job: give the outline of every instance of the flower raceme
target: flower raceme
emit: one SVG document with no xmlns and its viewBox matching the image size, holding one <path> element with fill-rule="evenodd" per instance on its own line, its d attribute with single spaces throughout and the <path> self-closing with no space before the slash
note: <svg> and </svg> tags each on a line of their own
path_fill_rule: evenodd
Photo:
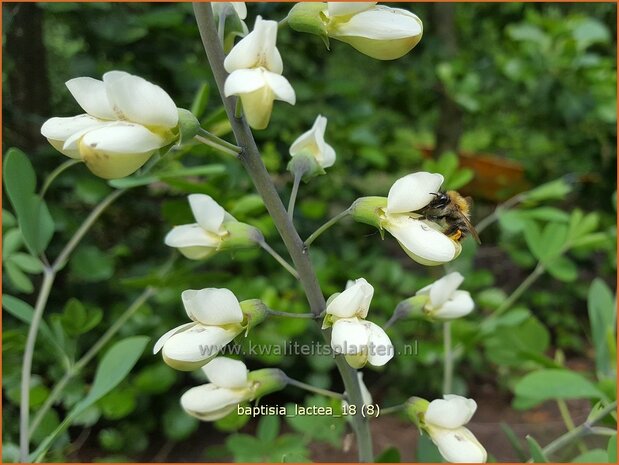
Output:
<svg viewBox="0 0 619 465">
<path fill-rule="evenodd" d="M 262 302 L 255 299 L 239 302 L 235 295 L 228 289 L 208 288 L 200 290 L 186 290 L 181 295 L 186 314 L 192 321 L 172 329 L 159 338 L 153 349 L 154 355 L 161 350 L 164 361 L 173 368 L 184 371 L 194 370 L 203 366 L 216 356 L 218 352 L 238 335 L 261 322 L 266 317 L 266 308 Z"/>
<path fill-rule="evenodd" d="M 306 175 L 319 174 L 324 174 L 324 169 L 334 165 L 336 158 L 335 149 L 325 142 L 325 134 L 327 123 L 327 118 L 321 115 L 318 115 L 311 129 L 302 134 L 294 141 L 290 147 L 289 152 L 292 158 L 288 168 L 291 172 L 301 172 Z"/>
<path fill-rule="evenodd" d="M 103 75 L 103 81 L 87 77 L 80 77 L 66 81 L 66 86 L 80 106 L 85 110 L 86 114 L 70 117 L 55 117 L 46 121 L 41 128 L 41 134 L 46 137 L 53 147 L 70 158 L 82 160 L 95 175 L 107 179 L 121 178 L 130 175 L 144 165 L 156 151 L 176 141 L 179 136 L 178 126 L 179 122 L 178 110 L 172 99 L 162 88 L 141 78 L 122 71 L 111 71 Z"/>
<path fill-rule="evenodd" d="M 328 37 L 347 43 L 360 52 L 373 58 L 381 60 L 392 60 L 402 57 L 416 46 L 421 39 L 423 32 L 423 25 L 421 20 L 415 15 L 407 10 L 379 5 L 374 2 L 333 2 L 312 4 L 308 2 L 302 2 L 295 5 L 288 16 L 290 27 L 298 31 L 313 33 L 321 36 L 328 47 Z"/>
<path fill-rule="evenodd" d="M 439 225 L 426 219 L 421 211 L 435 198 L 432 194 L 439 192 L 444 179 L 440 174 L 424 172 L 416 172 L 400 178 L 392 185 L 387 198 L 381 197 L 364 197 L 357 200 L 353 205 L 351 214 L 355 220 L 378 227 L 381 231 L 386 230 L 397 240 L 407 254 L 418 263 L 429 266 L 444 264 L 457 258 L 461 251 L 461 244 L 443 233 Z"/>
<path fill-rule="evenodd" d="M 328 300 L 323 328 L 332 327 L 331 346 L 335 353 L 344 355 L 349 365 L 355 368 L 362 368 L 367 363 L 374 366 L 383 366 L 394 356 L 393 346 L 390 339 L 381 327 L 371 322 L 365 320 L 374 291 L 373 287 L 362 277 L 353 282 L 351 280 L 343 292 L 335 294 Z"/>
<path fill-rule="evenodd" d="M 203 421 L 216 421 L 233 412 L 238 405 L 255 399 L 272 392 L 282 389 L 285 385 L 284 377 L 280 375 L 280 370 L 274 369 L 266 369 L 249 372 L 243 362 L 224 357 L 216 357 L 202 368 L 210 383 L 194 387 L 185 392 L 181 398 L 181 405 L 187 413 Z"/>
<path fill-rule="evenodd" d="M 484 463 L 487 459 L 487 452 L 475 437 L 471 431 L 464 426 L 470 421 L 477 408 L 477 404 L 473 399 L 469 399 L 456 395 L 444 395 L 442 399 L 438 399 L 428 402 L 422 399 L 418 399 L 410 404 L 407 411 L 412 418 L 422 429 L 426 430 L 432 440 L 438 448 L 441 455 L 448 461 L 454 463 Z"/>
<path fill-rule="evenodd" d="M 423 295 L 428 296 L 427 302 L 424 306 L 424 313 L 430 318 L 438 320 L 453 320 L 468 315 L 474 308 L 474 303 L 469 292 L 457 289 L 465 279 L 459 272 L 453 272 L 448 274 L 431 284 L 419 290 L 416 295 Z"/>
<path fill-rule="evenodd" d="M 164 241 L 166 245 L 177 248 L 185 256 L 190 259 L 205 259 L 221 250 L 236 248 L 244 248 L 256 246 L 263 238 L 261 232 L 252 226 L 239 222 L 208 195 L 200 194 L 192 194 L 187 197 L 196 223 L 176 226 L 167 234 Z"/>
<path fill-rule="evenodd" d="M 288 81 L 281 75 L 283 71 L 283 63 L 279 52 L 276 47 L 276 42 L 278 25 L 276 21 L 263 20 L 259 15 L 252 31 L 234 46 L 224 61 L 224 67 L 230 74 L 226 79 L 224 86 L 225 97 L 236 95 L 241 99 L 244 113 L 250 126 L 255 129 L 266 129 L 270 120 L 274 100 L 281 100 L 294 105 L 296 101 L 296 96 L 294 90 Z"/>
</svg>

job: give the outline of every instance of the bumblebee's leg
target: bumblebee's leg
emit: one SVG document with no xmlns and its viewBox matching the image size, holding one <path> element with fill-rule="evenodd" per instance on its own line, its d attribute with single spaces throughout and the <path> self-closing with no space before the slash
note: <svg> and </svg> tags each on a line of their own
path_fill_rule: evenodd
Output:
<svg viewBox="0 0 619 465">
<path fill-rule="evenodd" d="M 460 229 L 458 225 L 451 224 L 444 232 L 444 234 L 451 238 L 452 240 L 459 241 L 462 237 L 463 234 L 461 229 Z"/>
</svg>

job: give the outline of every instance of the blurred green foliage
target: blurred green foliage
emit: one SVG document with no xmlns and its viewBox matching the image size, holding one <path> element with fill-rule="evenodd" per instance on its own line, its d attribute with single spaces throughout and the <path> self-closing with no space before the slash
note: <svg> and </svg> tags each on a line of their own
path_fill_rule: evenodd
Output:
<svg viewBox="0 0 619 465">
<path fill-rule="evenodd" d="M 616 151 L 616 6 L 612 4 L 459 4 L 454 7 L 456 47 L 449 55 L 439 34 L 440 10 L 431 4 L 409 5 L 424 20 L 424 40 L 407 56 L 395 62 L 376 62 L 335 41 L 327 52 L 319 38 L 281 28 L 278 40 L 287 76 L 298 94 L 295 108 L 276 104 L 269 129 L 255 133 L 265 162 L 285 200 L 291 188 L 290 177 L 285 171 L 290 143 L 310 126 L 319 112 L 329 118 L 326 140 L 336 148 L 338 160 L 327 174 L 301 186 L 295 221 L 303 237 L 362 195 L 385 195 L 395 178 L 420 169 L 443 173 L 447 187 L 465 191 L 481 174 L 461 164 L 460 152 L 516 162 L 533 188 L 509 208 L 499 208 L 483 233 L 480 249 L 468 239 L 461 257 L 447 268 L 465 274 L 464 288 L 471 292 L 478 308 L 470 317 L 452 323 L 457 353 L 456 392 L 474 395 L 480 383 L 490 383 L 501 392 L 515 392 L 514 406 L 522 409 L 546 398 L 547 374 L 562 370 L 585 387 L 586 397 L 609 396 L 613 388 L 595 384 L 612 377 L 613 347 L 608 345 L 607 323 L 613 320 L 613 291 L 603 282 L 613 282 L 616 271 Z M 63 83 L 76 76 L 98 76 L 117 68 L 145 77 L 166 89 L 179 107 L 190 108 L 208 131 L 230 139 L 230 130 L 205 59 L 190 4 L 20 3 L 3 5 L 4 63 L 3 74 L 4 150 L 18 146 L 35 166 L 7 166 L 11 151 L 5 156 L 5 190 L 12 208 L 3 210 L 4 327 L 3 333 L 4 450 L 9 461 L 17 439 L 20 370 L 27 329 L 42 269 L 37 252 L 55 258 L 86 215 L 116 186 L 130 189 L 103 214 L 73 255 L 53 289 L 35 355 L 30 399 L 33 415 L 47 399 L 53 386 L 119 317 L 146 286 L 157 286 L 157 295 L 139 307 L 108 346 L 138 334 L 156 338 L 185 319 L 179 293 L 188 288 L 228 287 L 241 299 L 262 298 L 271 308 L 291 312 L 307 311 L 301 287 L 276 262 L 258 250 L 219 254 L 205 262 L 176 261 L 172 273 L 158 273 L 170 254 L 162 239 L 171 226 L 191 221 L 186 194 L 201 192 L 212 196 L 239 220 L 258 226 L 272 246 L 285 256 L 272 221 L 239 163 L 202 145 L 189 145 L 172 152 L 150 174 L 107 183 L 92 176 L 83 166 L 74 166 L 57 178 L 40 205 L 14 203 L 13 190 L 30 199 L 47 175 L 65 159 L 37 134 L 41 123 L 51 115 L 66 116 L 80 112 Z M 73 424 L 90 435 L 87 453 L 70 448 L 79 431 L 61 431 L 49 459 L 150 460 L 167 456 L 175 443 L 188 441 L 197 430 L 215 435 L 213 424 L 200 425 L 180 409 L 179 396 L 188 387 L 202 381 L 197 375 L 175 372 L 147 352 L 130 374 L 113 390 L 76 413 Z M 363 276 L 376 288 L 371 311 L 371 320 L 384 324 L 399 301 L 441 276 L 443 270 L 422 268 L 408 259 L 393 240 L 383 240 L 370 228 L 345 221 L 312 244 L 312 256 L 325 296 L 342 290 L 347 280 Z M 366 369 L 366 382 L 378 402 L 392 406 L 413 394 L 434 397 L 440 392 L 442 341 L 437 326 L 419 321 L 401 321 L 389 331 L 396 348 L 417 342 L 417 356 L 397 357 L 381 370 Z M 311 441 L 339 444 L 346 423 L 314 418 L 288 421 L 285 434 L 277 438 L 281 425 L 266 417 L 258 425 L 257 439 L 245 432 L 218 440 L 228 449 L 208 448 L 209 459 L 300 461 L 306 459 Z M 296 358 L 271 354 L 245 360 L 251 369 L 275 364 L 293 377 L 318 386 L 342 390 L 329 357 Z M 94 362 L 68 383 L 55 409 L 48 411 L 32 437 L 36 447 L 93 390 Z M 255 344 L 311 343 L 318 334 L 311 321 L 273 318 L 251 332 Z M 445 97 L 455 104 L 462 122 L 457 144 L 444 153 L 431 155 Z M 513 306 L 492 317 L 511 293 L 540 263 L 545 270 Z M 289 4 L 248 4 L 250 27 L 256 14 L 272 19 L 284 18 Z M 555 352 L 587 361 L 593 375 L 586 377 L 568 371 Z M 27 50 L 12 47 L 28 19 L 41 28 Z M 492 196 L 475 198 L 474 224 L 496 211 Z M 19 89 L 25 84 L 47 96 L 32 103 Z M 431 444 L 421 441 L 417 458 L 434 458 Z M 179 454 L 179 460 L 204 460 L 203 449 Z M 288 388 L 283 400 L 304 403 L 303 394 Z M 244 423 L 231 420 L 217 425 L 223 431 L 237 430 Z M 42 220 L 33 237 L 17 226 Z M 42 57 L 24 66 L 19 54 Z M 161 450 L 152 447 L 153 438 L 165 439 Z M 326 402 L 308 397 L 305 402 Z"/>
</svg>

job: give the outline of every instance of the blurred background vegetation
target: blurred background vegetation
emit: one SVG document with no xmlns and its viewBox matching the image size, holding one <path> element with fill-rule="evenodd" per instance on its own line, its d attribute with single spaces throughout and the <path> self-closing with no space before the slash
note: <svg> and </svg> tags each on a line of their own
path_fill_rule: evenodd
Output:
<svg viewBox="0 0 619 465">
<path fill-rule="evenodd" d="M 461 271 L 478 307 L 472 315 L 453 324 L 457 352 L 456 391 L 477 399 L 484 424 L 527 421 L 505 411 L 533 407 L 512 394 L 524 374 L 557 363 L 593 373 L 596 369 L 587 311 L 590 284 L 597 277 L 614 289 L 616 269 L 616 4 L 427 4 L 407 4 L 424 22 L 424 39 L 410 54 L 392 63 L 373 60 L 334 40 L 327 52 L 319 38 L 281 29 L 278 40 L 286 75 L 298 94 L 296 107 L 277 102 L 269 129 L 255 133 L 263 158 L 285 200 L 292 181 L 285 170 L 290 142 L 310 127 L 318 113 L 328 117 L 327 140 L 336 149 L 338 160 L 327 174 L 301 186 L 295 221 L 305 238 L 327 218 L 347 208 L 359 195 L 385 195 L 394 179 L 420 169 L 444 173 L 447 186 L 474 197 L 473 221 L 479 222 L 512 196 L 555 181 L 511 209 L 503 209 L 482 233 L 482 247 L 466 241 L 463 255 L 448 269 Z M 88 234 L 55 284 L 45 319 L 66 336 L 61 343 L 70 361 L 78 359 L 150 283 L 159 286 L 156 296 L 140 307 L 115 338 L 146 334 L 152 340 L 185 320 L 179 293 L 188 288 L 229 287 L 242 299 L 259 297 L 278 310 L 305 312 L 306 303 L 299 285 L 269 257 L 259 251 L 222 253 L 205 262 L 178 261 L 164 280 L 156 274 L 170 254 L 162 239 L 171 226 L 191 221 L 186 194 L 200 192 L 211 195 L 239 220 L 259 226 L 273 247 L 285 254 L 270 218 L 240 164 L 202 145 L 180 149 L 167 158 L 162 169 L 213 165 L 209 175 L 167 178 L 132 189 L 111 206 Z M 45 118 L 81 113 L 63 83 L 76 76 L 99 77 L 111 69 L 126 70 L 163 86 L 180 107 L 192 108 L 207 129 L 225 138 L 232 137 L 205 59 L 190 4 L 3 3 L 3 151 L 16 146 L 28 154 L 41 181 L 65 159 L 38 132 Z M 317 460 L 355 458 L 339 451 L 346 422 L 319 417 L 281 423 L 286 432 L 276 447 L 268 441 L 277 424 L 262 428 L 264 449 L 248 444 L 240 433 L 227 440 L 222 431 L 254 432 L 255 426 L 236 418 L 202 426 L 180 410 L 180 393 L 203 380 L 198 375 L 174 372 L 147 351 L 127 380 L 84 414 L 60 439 L 49 460 L 279 460 L 264 451 L 281 449 Z M 376 288 L 370 317 L 379 324 L 387 320 L 398 302 L 443 274 L 441 269 L 422 268 L 407 258 L 392 239 L 381 240 L 375 229 L 345 221 L 312 245 L 312 257 L 326 296 L 341 290 L 348 280 L 363 276 Z M 396 347 L 418 341 L 418 355 L 393 359 L 383 370 L 365 369 L 365 382 L 380 405 L 393 405 L 414 394 L 431 398 L 440 394 L 442 343 L 439 326 L 407 320 L 389 330 Z M 56 228 L 47 255 L 54 258 L 87 214 L 113 187 L 76 165 L 57 179 L 46 196 Z M 581 236 L 592 236 L 565 251 L 505 315 L 510 317 L 477 338 L 480 325 L 543 259 L 529 230 L 543 235 L 551 224 L 568 225 L 585 225 Z M 17 441 L 20 369 L 27 326 L 6 312 L 3 319 L 3 450 L 10 461 Z M 6 246 L 14 221 L 5 202 L 3 292 L 33 304 L 41 273 L 15 238 Z M 337 390 L 342 389 L 332 359 L 269 355 L 245 360 L 250 369 L 277 365 L 292 377 Z M 41 337 L 34 358 L 31 409 L 36 413 L 65 369 Z M 311 342 L 318 336 L 312 322 L 282 319 L 265 322 L 250 334 L 255 343 Z M 59 404 L 45 415 L 32 440 L 36 444 L 49 433 L 87 390 L 95 368 L 90 365 L 68 384 Z M 387 434 L 380 446 L 400 445 L 403 458 L 412 459 L 413 426 L 397 419 L 385 424 Z M 250 29 L 257 14 L 269 19 L 283 19 L 290 4 L 248 4 Z M 507 443 L 490 442 L 496 427 L 485 433 L 472 427 L 497 460 L 519 460 Z M 290 388 L 261 402 L 322 402 Z M 561 421 L 553 409 L 545 421 Z M 416 459 L 432 460 L 418 449 Z M 550 228 L 547 246 L 556 239 Z"/>
</svg>

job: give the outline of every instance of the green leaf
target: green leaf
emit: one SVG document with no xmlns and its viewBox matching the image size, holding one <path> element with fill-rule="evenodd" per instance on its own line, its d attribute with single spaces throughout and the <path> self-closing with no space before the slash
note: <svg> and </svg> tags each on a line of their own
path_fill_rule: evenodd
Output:
<svg viewBox="0 0 619 465">
<path fill-rule="evenodd" d="M 561 223 L 552 222 L 547 224 L 544 229 L 539 240 L 541 241 L 538 245 L 540 254 L 539 258 L 544 262 L 560 255 L 564 250 L 568 236 L 568 226 Z"/>
<path fill-rule="evenodd" d="M 592 449 L 580 454 L 572 460 L 572 463 L 605 463 L 608 458 L 608 453 L 605 449 L 597 448 L 596 449 Z M 610 462 L 615 464 L 616 462 Z"/>
<path fill-rule="evenodd" d="M 607 458 L 609 463 L 617 463 L 617 434 L 615 434 L 609 439 L 607 447 Z"/>
<path fill-rule="evenodd" d="M 545 455 L 542 448 L 536 440 L 531 436 L 527 434 L 526 438 L 529 448 L 531 454 L 531 458 L 534 463 L 548 463 L 549 461 Z"/>
<path fill-rule="evenodd" d="M 43 270 L 43 265 L 40 260 L 28 254 L 19 252 L 11 256 L 11 260 L 17 265 L 24 271 L 28 273 L 35 274 L 41 273 Z"/>
<path fill-rule="evenodd" d="M 3 175 L 6 192 L 19 219 L 30 206 L 30 199 L 36 188 L 36 175 L 31 163 L 27 156 L 21 150 L 14 148 L 10 148 L 7 152 L 4 162 Z"/>
<path fill-rule="evenodd" d="M 208 82 L 203 82 L 200 87 L 193 100 L 190 111 L 194 115 L 200 119 L 207 107 L 209 97 L 210 89 Z"/>
<path fill-rule="evenodd" d="M 375 463 L 397 463 L 401 462 L 401 455 L 398 449 L 392 446 L 382 451 L 375 459 Z"/>
<path fill-rule="evenodd" d="M 530 223 L 524 231 L 525 240 L 529 249 L 534 256 L 540 261 L 543 256 L 545 251 L 542 246 L 542 232 L 539 226 L 534 223 Z"/>
<path fill-rule="evenodd" d="M 595 354 L 596 368 L 599 377 L 612 375 L 615 363 L 611 359 L 612 347 L 609 347 L 608 340 L 609 342 L 608 333 L 610 332 L 613 340 L 615 332 L 616 309 L 614 296 L 603 280 L 596 278 L 592 283 L 589 290 L 588 299 L 588 312 Z"/>
<path fill-rule="evenodd" d="M 74 278 L 81 281 L 92 282 L 98 282 L 106 280 L 112 277 L 114 273 L 114 261 L 112 257 L 109 253 L 105 253 L 93 246 L 80 246 L 73 255 L 70 261 L 70 269 Z"/>
<path fill-rule="evenodd" d="M 438 450 L 437 446 L 433 443 L 427 434 L 420 435 L 415 456 L 417 463 L 440 463 L 444 462 L 444 461 Z"/>
<path fill-rule="evenodd" d="M 231 412 L 231 413 L 220 419 L 215 422 L 214 425 L 218 430 L 228 432 L 232 432 L 237 431 L 241 428 L 248 423 L 251 417 L 249 415 L 239 414 L 237 408 Z"/>
<path fill-rule="evenodd" d="M 297 416 L 287 416 L 286 421 L 294 430 L 307 436 L 313 440 L 326 442 L 334 446 L 339 445 L 345 428 L 345 420 L 341 417 L 329 415 L 299 415 Z M 341 402 L 314 395 L 306 398 L 304 406 L 331 407 L 335 413 Z M 293 412 L 295 407 L 291 404 L 287 404 L 287 411 Z"/>
<path fill-rule="evenodd" d="M 178 405 L 174 404 L 163 414 L 163 427 L 166 437 L 174 441 L 181 441 L 188 438 L 198 429 L 199 423 L 198 419 L 189 415 Z"/>
<path fill-rule="evenodd" d="M 570 218 L 569 214 L 559 209 L 552 207 L 540 207 L 527 210 L 522 210 L 522 213 L 529 218 L 536 220 L 555 222 L 568 223 Z"/>
<path fill-rule="evenodd" d="M 501 422 L 500 425 L 501 429 L 506 436 L 511 445 L 518 457 L 519 461 L 524 463 L 528 458 L 524 449 L 520 441 L 518 436 L 510 426 L 506 422 Z"/>
<path fill-rule="evenodd" d="M 578 277 L 578 270 L 576 266 L 573 261 L 568 258 L 564 256 L 560 256 L 548 262 L 545 262 L 545 266 L 547 270 L 552 276 L 561 281 L 566 282 L 571 282 L 575 281 Z"/>
<path fill-rule="evenodd" d="M 279 433 L 280 427 L 280 422 L 279 417 L 273 416 L 263 416 L 260 420 L 257 429 L 256 436 L 260 441 L 267 442 L 271 442 L 275 440 Z"/>
<path fill-rule="evenodd" d="M 7 275 L 16 290 L 28 294 L 33 292 L 34 287 L 31 281 L 27 275 L 21 271 L 17 265 L 10 260 L 4 266 Z"/>
<path fill-rule="evenodd" d="M 531 401 L 536 405 L 547 400 L 564 399 L 569 399 L 592 398 L 598 399 L 603 397 L 603 393 L 592 383 L 580 374 L 568 370 L 556 369 L 546 369 L 537 371 L 528 374 L 518 381 L 514 388 L 515 395 Z"/>
<path fill-rule="evenodd" d="M 3 241 L 2 254 L 3 261 L 5 260 L 19 249 L 22 245 L 22 236 L 20 231 L 16 228 L 10 230 L 4 229 Z"/>
<path fill-rule="evenodd" d="M 572 190 L 571 186 L 563 179 L 558 179 L 553 181 L 543 184 L 525 193 L 525 199 L 528 201 L 538 202 L 550 200 L 562 200 Z"/>
</svg>

